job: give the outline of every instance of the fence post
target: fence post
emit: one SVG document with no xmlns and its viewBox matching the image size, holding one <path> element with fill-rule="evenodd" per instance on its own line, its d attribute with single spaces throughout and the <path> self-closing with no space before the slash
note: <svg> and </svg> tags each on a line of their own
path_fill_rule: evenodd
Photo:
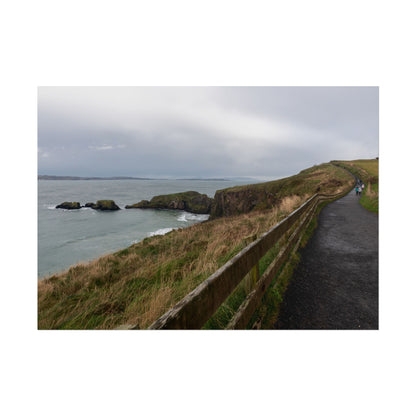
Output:
<svg viewBox="0 0 416 416">
<path fill-rule="evenodd" d="M 252 289 L 253 289 L 259 278 L 259 263 L 258 261 L 255 265 L 244 278 L 244 287 L 246 294 L 250 293 Z M 243 246 L 245 247 L 256 240 L 258 235 L 254 234 L 249 236 L 248 236 L 243 239 Z"/>
</svg>

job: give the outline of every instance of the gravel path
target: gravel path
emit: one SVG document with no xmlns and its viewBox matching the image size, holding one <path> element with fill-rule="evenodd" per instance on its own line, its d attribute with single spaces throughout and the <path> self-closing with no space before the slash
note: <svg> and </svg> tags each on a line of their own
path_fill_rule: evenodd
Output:
<svg viewBox="0 0 416 416">
<path fill-rule="evenodd" d="M 274 327 L 278 329 L 378 329 L 378 215 L 368 211 L 359 204 L 359 197 L 355 195 L 355 191 L 351 191 L 348 195 L 324 207 L 318 217 L 318 227 L 304 249 L 300 251 L 301 260 L 293 275 L 284 297 L 278 320 Z"/>
</svg>

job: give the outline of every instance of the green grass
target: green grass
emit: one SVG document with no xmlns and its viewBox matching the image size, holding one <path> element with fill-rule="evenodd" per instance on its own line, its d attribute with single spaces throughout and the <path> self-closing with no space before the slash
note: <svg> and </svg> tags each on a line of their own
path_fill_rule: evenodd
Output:
<svg viewBox="0 0 416 416">
<path fill-rule="evenodd" d="M 363 207 L 372 212 L 378 213 L 379 211 L 379 205 L 378 188 L 378 184 L 373 184 L 369 187 L 365 188 L 360 199 L 360 203 Z M 371 187 L 371 192 L 369 195 L 368 191 Z"/>
</svg>

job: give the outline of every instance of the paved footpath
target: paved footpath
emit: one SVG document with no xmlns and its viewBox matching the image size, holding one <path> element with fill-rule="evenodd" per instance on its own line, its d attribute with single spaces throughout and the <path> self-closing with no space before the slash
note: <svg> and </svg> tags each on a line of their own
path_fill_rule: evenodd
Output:
<svg viewBox="0 0 416 416">
<path fill-rule="evenodd" d="M 368 211 L 359 204 L 359 197 L 353 192 L 323 208 L 318 219 L 318 227 L 304 249 L 300 251 L 301 260 L 293 275 L 285 294 L 278 320 L 274 327 L 278 329 L 378 329 L 378 215 Z"/>
</svg>

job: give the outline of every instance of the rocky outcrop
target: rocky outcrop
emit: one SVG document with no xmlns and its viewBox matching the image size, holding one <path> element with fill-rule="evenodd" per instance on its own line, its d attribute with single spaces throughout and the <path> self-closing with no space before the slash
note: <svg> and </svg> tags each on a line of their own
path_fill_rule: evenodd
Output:
<svg viewBox="0 0 416 416">
<path fill-rule="evenodd" d="M 78 202 L 63 202 L 55 207 L 55 208 L 62 209 L 72 210 L 76 209 L 80 209 L 81 207 L 80 203 Z"/>
<path fill-rule="evenodd" d="M 95 204 L 93 203 L 89 203 L 85 204 L 85 207 L 88 207 L 96 210 L 107 211 L 113 211 L 121 209 L 115 204 L 116 203 L 112 200 L 98 200 Z"/>
<path fill-rule="evenodd" d="M 197 214 L 209 214 L 211 210 L 213 199 L 204 194 L 193 191 L 166 195 L 161 195 L 153 197 L 150 201 L 144 200 L 132 205 L 126 205 L 126 209 L 136 208 L 147 209 L 164 209 L 185 210 L 185 211 Z"/>
<path fill-rule="evenodd" d="M 115 204 L 116 203 L 112 200 L 100 200 L 95 203 L 93 203 L 89 202 L 82 206 L 79 202 L 64 202 L 56 206 L 56 208 L 67 209 L 69 210 L 78 209 L 85 207 L 91 208 L 96 210 L 107 211 L 112 211 L 121 209 Z"/>
</svg>

